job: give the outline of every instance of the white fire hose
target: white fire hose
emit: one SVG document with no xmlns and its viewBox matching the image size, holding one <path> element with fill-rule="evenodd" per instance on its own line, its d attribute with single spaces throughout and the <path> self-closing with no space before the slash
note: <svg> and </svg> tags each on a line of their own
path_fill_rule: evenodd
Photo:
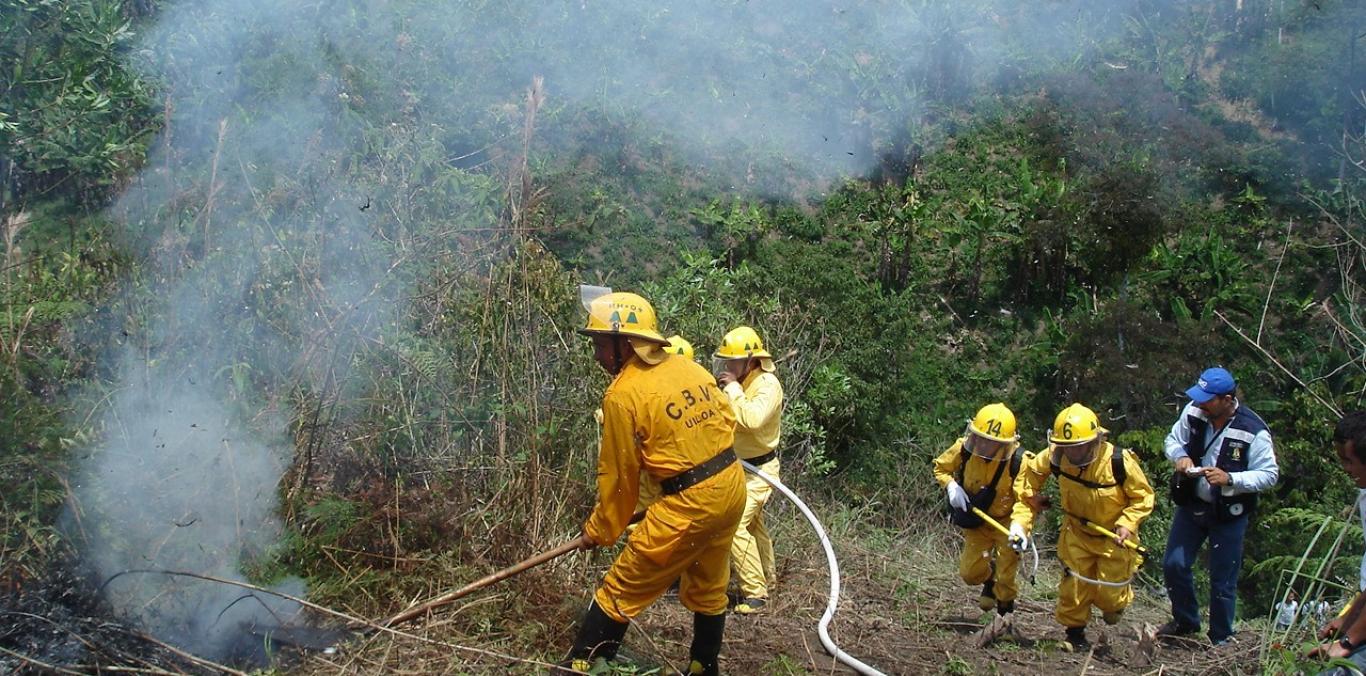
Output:
<svg viewBox="0 0 1366 676">
<path fill-rule="evenodd" d="M 828 628 L 837 607 L 840 589 L 840 578 L 838 566 L 832 545 L 824 529 L 813 513 L 798 496 L 779 481 L 759 471 L 756 467 L 741 459 L 744 469 L 762 479 L 780 492 L 802 512 L 815 531 L 825 552 L 830 573 L 830 591 L 827 606 L 818 624 L 818 634 L 823 646 L 836 660 L 857 672 L 869 676 L 885 676 L 883 673 L 841 650 L 830 636 Z"/>
<path fill-rule="evenodd" d="M 1100 586 L 1116 588 L 1121 588 L 1129 586 L 1133 580 L 1133 576 L 1121 582 L 1112 582 L 1088 578 L 1077 573 L 1065 564 L 1065 574 L 1086 583 Z"/>
</svg>

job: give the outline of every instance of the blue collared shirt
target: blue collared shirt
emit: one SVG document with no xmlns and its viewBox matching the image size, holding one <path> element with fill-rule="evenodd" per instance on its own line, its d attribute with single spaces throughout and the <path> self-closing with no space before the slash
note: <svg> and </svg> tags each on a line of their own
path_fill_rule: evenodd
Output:
<svg viewBox="0 0 1366 676">
<path fill-rule="evenodd" d="M 1226 495 L 1261 492 L 1274 487 L 1278 479 L 1279 470 L 1270 433 L 1264 430 L 1254 436 L 1244 431 L 1231 429 L 1227 424 L 1222 430 L 1215 430 L 1213 424 L 1208 424 L 1200 445 L 1208 449 L 1205 454 L 1196 464 L 1202 467 L 1215 467 L 1224 438 L 1238 438 L 1249 443 L 1247 471 L 1230 472 L 1230 485 L 1223 488 Z M 1186 445 L 1191 433 L 1188 416 L 1193 416 L 1208 421 L 1208 417 L 1191 401 L 1183 410 L 1165 440 L 1165 454 L 1172 463 L 1182 457 L 1187 457 Z M 1197 483 L 1197 496 L 1211 504 L 1214 500 L 1213 489 L 1202 476 Z"/>
</svg>

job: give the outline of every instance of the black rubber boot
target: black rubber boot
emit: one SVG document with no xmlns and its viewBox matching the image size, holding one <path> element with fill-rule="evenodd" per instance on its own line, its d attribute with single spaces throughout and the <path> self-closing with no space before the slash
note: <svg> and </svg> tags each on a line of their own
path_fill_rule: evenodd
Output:
<svg viewBox="0 0 1366 676">
<path fill-rule="evenodd" d="M 1071 652 L 1084 652 L 1090 648 L 1090 644 L 1085 635 L 1085 626 L 1080 627 L 1066 627 L 1065 634 L 1065 640 Z"/>
<path fill-rule="evenodd" d="M 1015 608 L 1015 603 L 1014 599 L 1009 601 L 999 601 L 996 609 L 999 616 L 1004 616 L 1013 612 Z"/>
<path fill-rule="evenodd" d="M 992 580 L 988 580 L 983 586 L 978 600 L 979 608 L 984 611 L 991 611 L 996 605 L 996 600 L 994 594 L 993 584 Z"/>
<path fill-rule="evenodd" d="M 722 645 L 726 617 L 724 613 L 717 615 L 708 615 L 694 612 L 694 635 L 690 653 L 689 676 L 719 676 L 719 655 Z"/>
<path fill-rule="evenodd" d="M 596 603 L 592 601 L 583 619 L 576 639 L 568 659 L 560 665 L 566 667 L 575 667 L 577 662 L 590 662 L 598 657 L 609 660 L 614 658 L 630 623 L 617 622 L 600 609 Z"/>
</svg>

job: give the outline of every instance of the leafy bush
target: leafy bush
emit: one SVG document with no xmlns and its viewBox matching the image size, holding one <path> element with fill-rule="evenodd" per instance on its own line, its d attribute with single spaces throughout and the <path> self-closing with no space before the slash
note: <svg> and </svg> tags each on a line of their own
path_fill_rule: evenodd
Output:
<svg viewBox="0 0 1366 676">
<path fill-rule="evenodd" d="M 0 3 L 0 62 L 7 64 L 0 74 L 0 209 L 13 209 L 12 204 L 22 205 L 61 185 L 63 194 L 85 206 L 98 206 L 140 165 L 154 127 L 150 106 L 151 94 L 147 85 L 122 64 L 133 35 L 132 21 L 125 17 L 124 3 L 105 0 L 5 0 Z"/>
</svg>

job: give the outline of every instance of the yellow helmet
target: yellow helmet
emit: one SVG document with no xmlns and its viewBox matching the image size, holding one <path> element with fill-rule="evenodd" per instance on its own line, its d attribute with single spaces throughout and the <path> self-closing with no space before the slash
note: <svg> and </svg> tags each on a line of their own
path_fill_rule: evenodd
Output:
<svg viewBox="0 0 1366 676">
<path fill-rule="evenodd" d="M 990 440 L 1009 443 L 1017 440 L 1016 430 L 1017 426 L 1016 419 L 1012 411 L 1003 403 L 998 402 L 984 406 L 977 413 L 969 425 L 970 432 L 976 435 Z"/>
<path fill-rule="evenodd" d="M 755 330 L 747 326 L 739 326 L 726 333 L 721 344 L 715 352 L 714 357 L 725 360 L 736 359 L 744 359 L 755 357 L 771 359 L 771 354 L 764 349 L 764 344 Z"/>
<path fill-rule="evenodd" d="M 679 335 L 676 334 L 667 338 L 669 346 L 664 350 L 670 354 L 675 354 L 683 356 L 689 359 L 694 359 L 694 349 L 691 343 Z"/>
<path fill-rule="evenodd" d="M 651 304 L 639 295 L 626 292 L 608 292 L 593 298 L 586 303 L 589 315 L 587 325 L 578 332 L 585 335 L 619 335 L 641 338 L 667 347 L 670 343 L 658 332 L 656 314 Z"/>
<path fill-rule="evenodd" d="M 1090 409 L 1083 405 L 1076 403 L 1064 409 L 1056 416 L 1049 439 L 1052 443 L 1060 445 L 1074 445 L 1091 441 L 1107 431 L 1100 426 L 1096 414 Z"/>
</svg>

